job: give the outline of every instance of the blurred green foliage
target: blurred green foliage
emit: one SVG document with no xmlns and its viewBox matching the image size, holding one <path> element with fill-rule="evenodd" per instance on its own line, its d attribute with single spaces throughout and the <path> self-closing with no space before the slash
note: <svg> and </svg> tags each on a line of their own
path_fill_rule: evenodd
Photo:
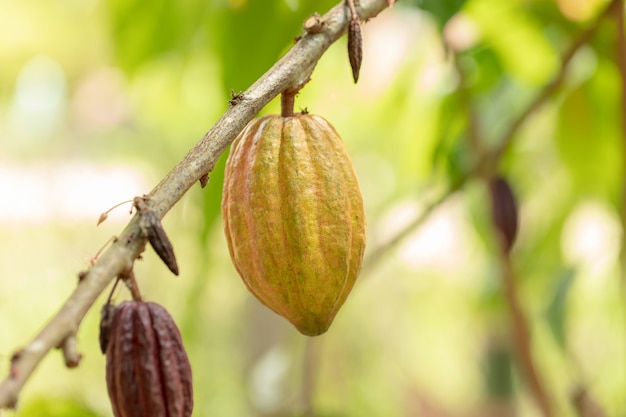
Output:
<svg viewBox="0 0 626 417">
<path fill-rule="evenodd" d="M 94 227 L 100 213 L 119 201 L 148 192 L 225 111 L 231 91 L 245 90 L 292 45 L 304 19 L 314 12 L 324 13 L 337 2 L 304 0 L 85 0 L 7 0 L 0 14 L 0 274 L 1 373 L 6 374 L 11 353 L 35 334 L 75 287 L 77 274 L 110 236 L 118 233 L 128 219 L 126 208 L 117 209 L 102 226 Z M 195 186 L 164 220 L 178 257 L 182 276 L 173 278 L 150 249 L 134 269 L 146 298 L 163 304 L 180 325 L 194 371 L 196 416 L 340 416 L 540 416 L 515 362 L 487 193 L 482 181 L 471 180 L 436 209 L 422 226 L 386 252 L 380 263 L 367 267 L 328 334 L 308 340 L 252 298 L 233 270 L 222 234 L 220 208 L 224 154 L 204 190 Z M 364 59 L 358 86 L 352 83 L 344 38 L 331 47 L 319 62 L 310 82 L 299 94 L 295 105 L 323 116 L 334 124 L 350 151 L 362 187 L 368 219 L 368 252 L 383 246 L 434 199 L 463 177 L 478 157 L 469 132 L 469 100 L 484 148 L 492 145 L 559 70 L 561 55 L 608 5 L 607 1 L 541 0 L 403 0 L 364 25 Z M 513 256 L 519 293 L 532 331 L 532 351 L 559 416 L 576 416 L 568 397 L 572 388 L 582 383 L 610 416 L 626 415 L 626 330 L 621 259 L 624 217 L 623 81 L 615 58 L 617 33 L 614 20 L 608 19 L 573 58 L 562 86 L 522 126 L 496 168 L 509 180 L 520 202 L 521 228 Z M 104 359 L 97 346 L 99 308 L 106 296 L 86 316 L 78 336 L 84 359 L 77 370 L 65 370 L 56 352 L 45 359 L 20 397 L 19 416 L 111 416 L 104 380 Z M 453 56 L 465 76 L 467 100 L 462 97 Z M 278 112 L 275 100 L 262 112 Z M 129 298 L 126 291 L 118 291 L 116 302 Z"/>
</svg>

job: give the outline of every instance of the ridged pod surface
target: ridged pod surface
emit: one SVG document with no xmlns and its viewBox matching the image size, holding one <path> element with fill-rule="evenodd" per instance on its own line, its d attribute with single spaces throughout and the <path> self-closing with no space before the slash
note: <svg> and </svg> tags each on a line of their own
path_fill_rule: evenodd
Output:
<svg viewBox="0 0 626 417">
<path fill-rule="evenodd" d="M 156 303 L 148 302 L 125 302 L 116 307 L 109 333 L 109 338 L 106 348 L 106 378 L 108 391 L 115 417 L 191 417 L 193 406 L 193 397 L 191 368 L 182 341 L 180 333 L 173 319 L 165 309 Z"/>
<path fill-rule="evenodd" d="M 299 114 L 289 117 L 274 115 L 265 116 L 252 120 L 235 140 L 226 165 L 222 205 L 225 233 L 233 263 L 248 288 L 262 303 L 291 322 L 301 333 L 311 336 L 322 334 L 327 330 L 352 289 L 361 267 L 365 245 L 365 219 L 362 199 L 356 176 L 343 142 L 333 127 L 322 117 L 306 114 Z"/>
</svg>

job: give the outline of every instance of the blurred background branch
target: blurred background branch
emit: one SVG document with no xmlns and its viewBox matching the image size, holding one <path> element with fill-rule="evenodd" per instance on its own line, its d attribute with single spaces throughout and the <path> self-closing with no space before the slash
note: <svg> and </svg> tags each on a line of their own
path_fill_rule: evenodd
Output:
<svg viewBox="0 0 626 417">
<path fill-rule="evenodd" d="M 471 94 L 467 86 L 467 75 L 460 62 L 460 58 L 450 45 L 445 45 L 451 57 L 459 81 L 457 89 L 461 105 L 467 118 L 466 123 L 468 146 L 470 157 L 475 163 L 469 172 L 461 176 L 455 184 L 424 208 L 417 217 L 382 245 L 373 250 L 366 259 L 364 269 L 372 268 L 376 262 L 383 258 L 385 253 L 399 244 L 417 228 L 425 223 L 427 218 L 452 195 L 462 189 L 466 182 L 474 178 L 483 176 L 487 180 L 498 171 L 496 167 L 525 121 L 531 116 L 549 99 L 553 96 L 565 79 L 570 63 L 577 52 L 588 43 L 603 22 L 614 13 L 618 16 L 618 52 L 622 73 L 626 75 L 626 46 L 623 42 L 624 36 L 623 17 L 623 1 L 613 0 L 591 25 L 579 35 L 562 55 L 558 72 L 508 125 L 501 137 L 495 141 L 491 150 L 485 150 L 481 130 Z M 541 377 L 532 351 L 531 334 L 527 318 L 524 312 L 520 298 L 510 252 L 510 242 L 508 247 L 498 238 L 497 250 L 502 270 L 503 293 L 510 312 L 512 344 L 520 369 L 542 415 L 549 417 L 556 415 L 544 381 Z M 586 391 L 574 401 L 581 415 L 589 415 L 588 407 L 582 403 L 593 402 Z M 593 408 L 602 414 L 601 408 L 594 403 Z"/>
<path fill-rule="evenodd" d="M 490 150 L 482 151 L 482 141 L 478 119 L 465 85 L 466 76 L 458 64 L 458 56 L 454 55 L 455 66 L 460 79 L 458 88 L 467 116 L 468 137 L 472 148 L 478 151 L 476 161 L 470 169 L 464 173 L 431 203 L 426 205 L 422 211 L 414 220 L 383 244 L 369 252 L 364 264 L 364 269 L 372 268 L 384 255 L 388 251 L 394 248 L 416 229 L 425 222 L 427 217 L 440 205 L 456 192 L 461 189 L 465 183 L 481 173 L 492 172 L 506 150 L 510 146 L 519 130 L 528 119 L 553 95 L 564 80 L 568 67 L 577 51 L 587 43 L 603 22 L 620 5 L 620 0 L 613 0 L 599 16 L 595 21 L 574 40 L 568 49 L 562 54 L 558 72 L 508 125 L 501 137 L 494 141 L 496 145 Z"/>
</svg>

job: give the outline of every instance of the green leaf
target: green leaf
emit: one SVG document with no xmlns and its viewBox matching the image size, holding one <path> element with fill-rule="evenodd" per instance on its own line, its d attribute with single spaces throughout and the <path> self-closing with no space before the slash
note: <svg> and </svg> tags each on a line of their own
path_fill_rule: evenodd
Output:
<svg viewBox="0 0 626 417">
<path fill-rule="evenodd" d="M 619 108 L 619 81 L 615 73 L 614 64 L 605 62 L 596 70 L 596 74 L 587 82 L 571 91 L 565 98 L 559 110 L 556 135 L 556 144 L 560 155 L 574 181 L 574 185 L 580 192 L 612 197 L 619 195 L 621 184 L 622 146 L 620 138 L 617 109 Z"/>
<path fill-rule="evenodd" d="M 466 2 L 466 0 L 413 0 L 411 3 L 415 4 L 416 6 L 432 15 L 440 28 L 444 26 L 446 22 L 460 10 Z"/>
<path fill-rule="evenodd" d="M 198 0 L 189 0 L 182 2 L 178 2 L 170 0 L 155 0 L 147 2 L 139 0 L 109 0 L 106 4 L 108 8 L 109 20 L 115 48 L 115 55 L 119 64 L 128 72 L 132 73 L 140 66 L 164 53 L 185 51 L 189 45 L 194 34 L 204 22 L 202 18 L 206 11 L 205 3 Z"/>
<path fill-rule="evenodd" d="M 465 72 L 467 85 L 471 90 L 473 94 L 477 96 L 482 93 L 490 92 L 491 88 L 495 90 L 491 94 L 498 94 L 497 86 L 502 83 L 506 75 L 499 57 L 493 49 L 480 46 L 469 50 L 460 54 L 459 63 Z"/>
<path fill-rule="evenodd" d="M 433 148 L 432 159 L 433 170 L 441 170 L 446 176 L 450 183 L 456 183 L 460 177 L 465 174 L 471 163 L 468 159 L 467 139 L 466 135 L 467 125 L 467 118 L 462 109 L 457 93 L 453 93 L 446 96 L 441 104 L 436 134 L 437 142 Z"/>
<path fill-rule="evenodd" d="M 485 380 L 487 387 L 487 391 L 490 398 L 501 400 L 511 398 L 513 391 L 512 364 L 511 354 L 505 342 L 492 342 L 485 353 L 485 362 L 484 366 Z"/>
<path fill-rule="evenodd" d="M 250 0 L 235 2 L 239 4 L 222 10 L 220 23 L 210 35 L 218 38 L 217 46 L 223 63 L 224 85 L 226 91 L 233 89 L 238 92 L 246 89 L 257 79 L 272 66 L 284 51 L 294 43 L 294 39 L 303 33 L 301 27 L 304 20 L 314 12 L 324 13 L 337 2 L 327 0 L 315 1 L 302 1 L 297 3 L 297 7 L 290 7 L 290 3 L 283 0 L 266 1 Z M 348 61 L 346 55 L 346 66 Z"/>
<path fill-rule="evenodd" d="M 464 10 L 477 25 L 481 36 L 481 45 L 491 47 L 499 57 L 507 72 L 513 77 L 528 83 L 539 84 L 546 82 L 558 68 L 559 62 L 556 52 L 545 36 L 543 24 L 537 20 L 525 10 L 519 2 L 495 0 L 470 1 Z"/>
<path fill-rule="evenodd" d="M 561 272 L 554 290 L 554 294 L 546 312 L 548 324 L 551 331 L 560 348 L 566 351 L 566 323 L 567 297 L 575 276 L 575 270 L 569 269 Z"/>
</svg>

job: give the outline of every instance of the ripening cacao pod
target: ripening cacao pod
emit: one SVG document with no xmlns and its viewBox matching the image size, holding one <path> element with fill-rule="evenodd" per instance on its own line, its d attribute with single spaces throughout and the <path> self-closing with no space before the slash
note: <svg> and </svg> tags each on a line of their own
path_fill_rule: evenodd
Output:
<svg viewBox="0 0 626 417">
<path fill-rule="evenodd" d="M 190 365 L 182 341 L 180 333 L 173 319 L 162 306 L 151 302 L 126 302 L 119 305 L 115 310 L 109 332 L 108 342 L 106 348 L 106 378 L 108 391 L 115 417 L 191 417 L 193 406 L 192 376 Z"/>
<path fill-rule="evenodd" d="M 327 330 L 352 289 L 361 267 L 365 245 L 365 219 L 362 199 L 355 173 L 344 145 L 334 128 L 322 117 L 306 114 L 298 114 L 291 116 L 269 115 L 252 120 L 234 141 L 226 166 L 223 192 L 222 211 L 226 238 L 233 263 L 248 288 L 262 303 L 291 322 L 301 333 L 311 336 L 322 334 Z"/>
</svg>

